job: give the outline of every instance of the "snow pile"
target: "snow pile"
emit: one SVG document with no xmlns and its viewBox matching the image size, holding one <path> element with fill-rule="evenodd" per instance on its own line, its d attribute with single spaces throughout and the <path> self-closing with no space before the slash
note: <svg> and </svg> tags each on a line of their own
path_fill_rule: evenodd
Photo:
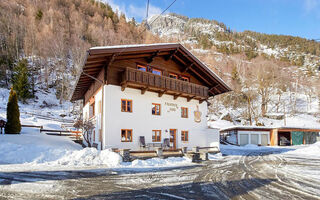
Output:
<svg viewBox="0 0 320 200">
<path fill-rule="evenodd" d="M 285 154 L 296 155 L 305 156 L 316 157 L 320 157 L 320 142 L 318 142 L 313 144 L 312 144 L 305 147 L 305 145 L 301 145 L 301 148 L 299 148 L 293 151 L 286 152 Z"/>
<path fill-rule="evenodd" d="M 121 162 L 122 162 L 122 157 L 118 154 L 108 149 L 100 151 L 94 148 L 85 148 L 85 149 L 74 151 L 68 154 L 53 162 L 50 162 L 47 164 L 52 165 L 58 165 L 79 166 L 89 166 L 93 165 L 97 166 L 100 165 L 104 165 L 108 167 L 119 167 Z"/>
<path fill-rule="evenodd" d="M 228 145 L 224 145 L 220 144 L 220 150 L 223 155 L 247 155 L 248 153 L 257 152 L 285 152 L 289 150 L 285 148 L 277 148 L 265 146 L 259 146 L 251 144 L 250 144 L 243 146 Z"/>
<path fill-rule="evenodd" d="M 0 164 L 5 164 L 12 163 L 16 164 L 29 163 L 41 163 L 48 162 L 56 160 L 60 158 L 71 151 L 79 150 L 83 148 L 80 145 L 73 142 L 69 139 L 63 137 L 51 136 L 40 133 L 38 129 L 28 128 L 23 128 L 20 135 L 0 135 Z"/>
<path fill-rule="evenodd" d="M 216 154 L 209 154 L 208 158 L 210 159 L 208 160 L 218 160 L 223 158 L 223 157 L 222 153 L 218 153 Z"/>
<path fill-rule="evenodd" d="M 131 162 L 127 163 L 123 163 L 123 166 L 127 167 L 138 168 L 157 167 L 173 167 L 189 165 L 192 163 L 191 159 L 184 157 L 170 157 L 166 159 L 154 158 L 149 159 L 145 160 L 135 160 Z"/>
<path fill-rule="evenodd" d="M 74 143 L 68 137 L 51 136 L 39 132 L 39 129 L 31 128 L 23 128 L 21 134 L 17 135 L 0 135 L 0 165 L 5 168 L 9 164 L 13 164 L 19 166 L 19 165 L 32 168 L 61 167 L 73 168 L 74 167 L 100 167 L 124 169 L 147 168 L 172 167 L 191 165 L 191 160 L 187 158 L 170 158 L 166 159 L 154 158 L 146 160 L 135 160 L 132 162 L 122 162 L 122 157 L 118 154 L 108 149 L 100 151 L 94 148 L 82 148 L 81 145 Z M 49 127 L 55 125 L 47 122 Z"/>
</svg>

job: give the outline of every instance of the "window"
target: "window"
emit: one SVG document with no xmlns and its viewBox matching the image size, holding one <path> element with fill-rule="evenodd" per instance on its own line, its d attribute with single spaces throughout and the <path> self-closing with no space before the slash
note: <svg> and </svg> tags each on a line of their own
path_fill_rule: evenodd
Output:
<svg viewBox="0 0 320 200">
<path fill-rule="evenodd" d="M 132 100 L 121 99 L 121 111 L 124 112 L 132 112 Z"/>
<path fill-rule="evenodd" d="M 189 77 L 182 76 L 181 79 L 183 81 L 189 82 Z"/>
<path fill-rule="evenodd" d="M 152 115 L 160 115 L 161 113 L 161 104 L 152 103 Z"/>
<path fill-rule="evenodd" d="M 161 142 L 161 130 L 153 130 L 152 133 L 152 142 Z"/>
<path fill-rule="evenodd" d="M 152 72 L 154 74 L 161 75 L 162 73 L 162 71 L 157 69 L 154 69 L 153 67 Z"/>
<path fill-rule="evenodd" d="M 188 108 L 185 107 L 181 107 L 181 117 L 184 118 L 188 118 Z"/>
<path fill-rule="evenodd" d="M 171 78 L 178 79 L 178 75 L 173 73 L 169 73 L 169 77 Z"/>
<path fill-rule="evenodd" d="M 188 136 L 188 131 L 181 131 L 181 141 L 186 141 L 184 142 L 188 141 L 189 137 Z"/>
<path fill-rule="evenodd" d="M 121 132 L 121 142 L 132 142 L 132 129 L 122 129 Z"/>
<path fill-rule="evenodd" d="M 89 107 L 89 118 L 92 118 L 95 114 L 95 102 L 94 102 L 90 104 Z"/>
<path fill-rule="evenodd" d="M 145 72 L 147 71 L 147 67 L 142 65 L 139 65 L 138 63 L 137 68 L 137 69 Z"/>
</svg>

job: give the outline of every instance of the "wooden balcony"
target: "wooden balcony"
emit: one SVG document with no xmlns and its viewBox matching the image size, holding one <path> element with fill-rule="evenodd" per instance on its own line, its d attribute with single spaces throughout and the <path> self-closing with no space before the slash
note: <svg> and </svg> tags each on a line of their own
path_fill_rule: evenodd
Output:
<svg viewBox="0 0 320 200">
<path fill-rule="evenodd" d="M 174 79 L 169 77 L 158 75 L 148 72 L 141 71 L 136 69 L 126 68 L 122 75 L 122 81 L 121 83 L 122 91 L 124 91 L 126 87 L 141 89 L 141 93 L 143 94 L 147 91 L 151 91 L 158 92 L 160 98 L 164 94 L 169 94 L 174 96 L 174 99 L 177 99 L 179 97 L 186 97 L 189 102 L 192 99 L 196 99 L 202 101 L 208 99 L 208 88 L 204 86 L 180 80 Z"/>
</svg>

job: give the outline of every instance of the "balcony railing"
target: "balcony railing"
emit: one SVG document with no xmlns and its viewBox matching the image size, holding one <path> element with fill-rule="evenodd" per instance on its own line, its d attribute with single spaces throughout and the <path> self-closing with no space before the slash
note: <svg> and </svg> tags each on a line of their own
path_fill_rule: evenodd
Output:
<svg viewBox="0 0 320 200">
<path fill-rule="evenodd" d="M 171 78 L 169 77 L 158 75 L 152 73 L 130 68 L 126 68 L 126 69 L 122 76 L 122 84 L 124 84 L 133 83 L 137 85 L 141 85 L 145 87 L 150 87 L 158 89 L 161 91 L 169 91 L 177 93 L 182 95 L 189 96 L 193 96 L 199 98 L 208 98 L 208 89 L 207 87 L 188 82 Z"/>
</svg>

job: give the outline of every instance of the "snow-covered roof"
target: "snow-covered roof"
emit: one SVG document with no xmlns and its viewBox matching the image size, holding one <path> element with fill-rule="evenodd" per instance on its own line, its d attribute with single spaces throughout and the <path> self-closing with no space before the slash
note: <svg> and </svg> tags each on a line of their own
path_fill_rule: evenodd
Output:
<svg viewBox="0 0 320 200">
<path fill-rule="evenodd" d="M 320 127 L 304 127 L 294 126 L 296 127 L 288 126 L 280 126 L 282 127 L 276 126 L 231 126 L 229 127 L 220 129 L 220 133 L 221 132 L 232 130 L 265 130 L 280 129 L 290 129 L 295 130 L 299 129 L 304 130 L 312 130 L 319 131 L 320 133 Z"/>
<path fill-rule="evenodd" d="M 180 43 L 155 43 L 151 44 L 135 44 L 121 45 L 105 46 L 103 46 L 91 47 L 90 50 L 103 49 L 109 49 L 124 48 L 141 47 L 147 47 L 158 46 L 173 45 L 177 45 Z"/>
</svg>

